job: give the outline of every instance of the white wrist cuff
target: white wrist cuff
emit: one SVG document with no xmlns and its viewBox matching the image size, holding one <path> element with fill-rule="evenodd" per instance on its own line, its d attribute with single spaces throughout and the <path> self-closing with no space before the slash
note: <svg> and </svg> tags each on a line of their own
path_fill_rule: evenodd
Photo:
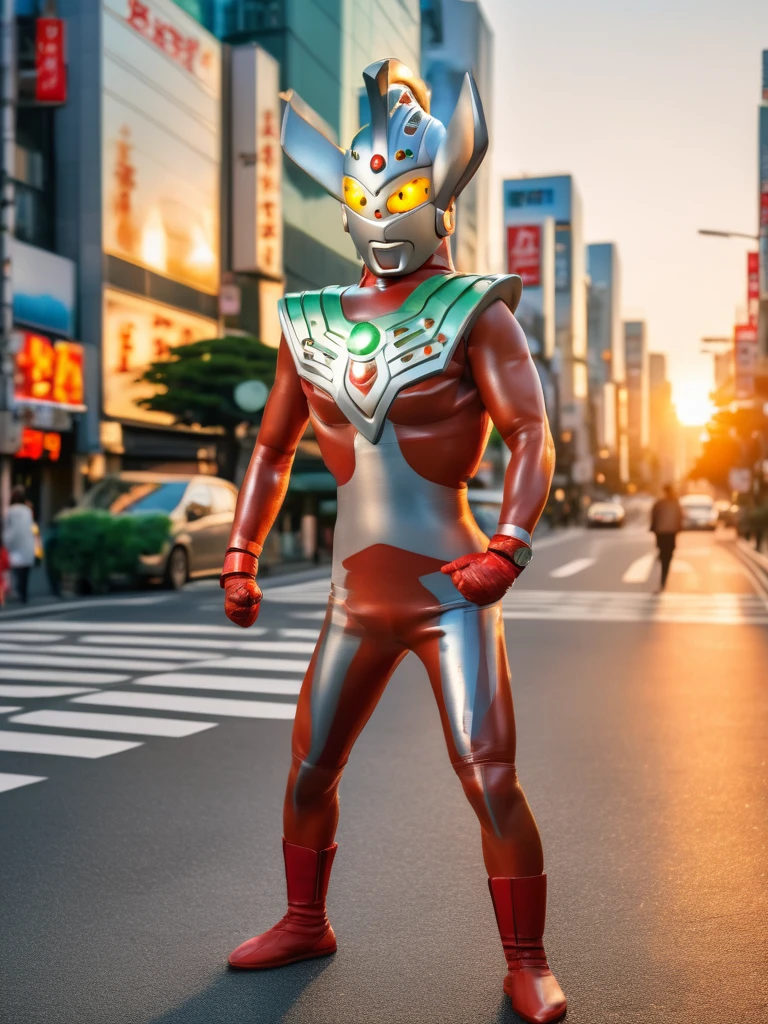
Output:
<svg viewBox="0 0 768 1024">
<path fill-rule="evenodd" d="M 497 534 L 508 536 L 521 541 L 532 549 L 532 539 L 530 534 L 520 527 L 513 525 L 500 523 L 497 528 Z"/>
</svg>

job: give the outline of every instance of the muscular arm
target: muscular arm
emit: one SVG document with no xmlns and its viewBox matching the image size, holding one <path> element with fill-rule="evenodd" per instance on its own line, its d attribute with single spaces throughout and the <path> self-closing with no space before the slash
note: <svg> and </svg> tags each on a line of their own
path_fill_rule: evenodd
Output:
<svg viewBox="0 0 768 1024">
<path fill-rule="evenodd" d="M 266 537 L 276 518 L 284 498 L 296 449 L 309 419 L 307 403 L 292 358 L 285 341 L 281 339 L 278 357 L 275 381 L 267 402 L 251 460 L 240 491 L 228 547 L 260 555 Z"/>
<path fill-rule="evenodd" d="M 532 534 L 546 504 L 554 469 L 554 448 L 549 428 L 540 380 L 530 355 L 523 330 L 507 306 L 498 300 L 482 314 L 470 335 L 468 349 L 470 367 L 481 398 L 511 455 L 504 482 L 504 497 L 499 526 L 515 525 Z"/>
</svg>

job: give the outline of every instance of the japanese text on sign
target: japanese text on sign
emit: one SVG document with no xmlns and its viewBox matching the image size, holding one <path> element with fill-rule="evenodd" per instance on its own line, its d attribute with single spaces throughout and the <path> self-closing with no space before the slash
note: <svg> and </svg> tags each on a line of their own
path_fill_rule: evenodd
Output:
<svg viewBox="0 0 768 1024">
<path fill-rule="evenodd" d="M 24 336 L 23 346 L 16 358 L 16 369 L 14 385 L 14 394 L 17 401 L 45 402 L 70 407 L 82 407 L 84 398 L 83 371 L 83 347 L 78 343 L 62 341 L 54 342 L 44 336 L 28 332 Z"/>
<path fill-rule="evenodd" d="M 185 35 L 177 28 L 154 11 L 151 5 L 143 0 L 128 0 L 127 22 L 137 31 L 188 71 L 205 80 L 212 63 L 212 53 L 202 46 L 199 39 Z"/>
<path fill-rule="evenodd" d="M 38 18 L 36 22 L 36 41 L 35 60 L 36 74 L 35 95 L 37 102 L 52 103 L 62 103 L 66 101 L 66 69 L 64 61 L 64 20 L 54 18 Z"/>
</svg>

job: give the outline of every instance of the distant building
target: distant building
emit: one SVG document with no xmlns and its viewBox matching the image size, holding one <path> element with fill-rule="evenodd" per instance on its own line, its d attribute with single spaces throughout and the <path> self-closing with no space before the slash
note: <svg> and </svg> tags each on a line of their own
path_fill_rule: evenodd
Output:
<svg viewBox="0 0 768 1024">
<path fill-rule="evenodd" d="M 503 182 L 506 270 L 520 273 L 526 285 L 520 307 L 520 317 L 539 350 L 538 356 L 555 383 L 556 408 L 549 410 L 555 429 L 558 452 L 558 474 L 562 484 L 584 485 L 592 481 L 594 469 L 589 435 L 587 353 L 586 277 L 581 200 L 572 175 L 509 179 Z M 552 272 L 552 302 L 548 302 L 547 280 L 550 268 Z M 546 342 L 547 337 L 553 338 L 553 353 L 548 357 Z M 547 240 L 551 231 L 551 258 Z"/>
<path fill-rule="evenodd" d="M 650 397 L 649 364 L 647 342 L 647 330 L 645 321 L 626 321 L 624 325 L 624 331 L 627 395 L 628 439 L 630 475 L 633 482 L 640 485 L 650 483 L 650 475 L 646 457 L 650 438 Z"/>
<path fill-rule="evenodd" d="M 672 398 L 672 387 L 667 378 L 667 360 L 665 355 L 657 353 L 650 353 L 648 361 L 649 369 L 649 442 L 652 482 L 656 487 L 677 481 L 679 471 L 679 427 Z"/>
<path fill-rule="evenodd" d="M 493 66 L 493 35 L 478 0 L 421 0 L 422 33 L 421 38 L 421 74 L 431 89 L 431 113 L 447 125 L 456 106 L 465 73 L 469 70 L 475 79 L 488 123 L 492 122 Z M 454 260 L 459 271 L 488 273 L 490 263 L 489 238 L 489 199 L 491 172 L 491 161 L 488 155 L 473 179 L 462 194 L 457 206 L 457 226 L 452 242 Z"/>
<path fill-rule="evenodd" d="M 587 303 L 587 365 L 594 445 L 597 452 L 597 482 L 618 486 L 628 481 L 628 439 L 620 415 L 621 389 L 625 380 L 624 343 L 621 316 L 621 270 L 617 246 L 613 242 L 587 245 L 588 294 Z"/>
</svg>

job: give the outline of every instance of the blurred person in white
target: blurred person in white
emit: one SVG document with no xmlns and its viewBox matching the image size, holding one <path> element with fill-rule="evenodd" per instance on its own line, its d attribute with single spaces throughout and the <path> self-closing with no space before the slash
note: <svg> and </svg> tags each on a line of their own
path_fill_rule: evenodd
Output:
<svg viewBox="0 0 768 1024">
<path fill-rule="evenodd" d="M 662 592 L 665 588 L 676 543 L 676 537 L 682 527 L 682 509 L 672 486 L 666 485 L 663 489 L 663 497 L 656 501 L 652 510 L 650 530 L 655 534 L 661 567 L 661 579 L 657 593 Z"/>
<path fill-rule="evenodd" d="M 4 518 L 3 529 L 4 543 L 8 553 L 8 558 L 14 581 L 14 586 L 20 601 L 26 605 L 28 598 L 29 573 L 35 562 L 35 544 L 34 521 L 32 510 L 26 502 L 24 487 L 18 486 L 13 488 L 9 507 Z"/>
</svg>

